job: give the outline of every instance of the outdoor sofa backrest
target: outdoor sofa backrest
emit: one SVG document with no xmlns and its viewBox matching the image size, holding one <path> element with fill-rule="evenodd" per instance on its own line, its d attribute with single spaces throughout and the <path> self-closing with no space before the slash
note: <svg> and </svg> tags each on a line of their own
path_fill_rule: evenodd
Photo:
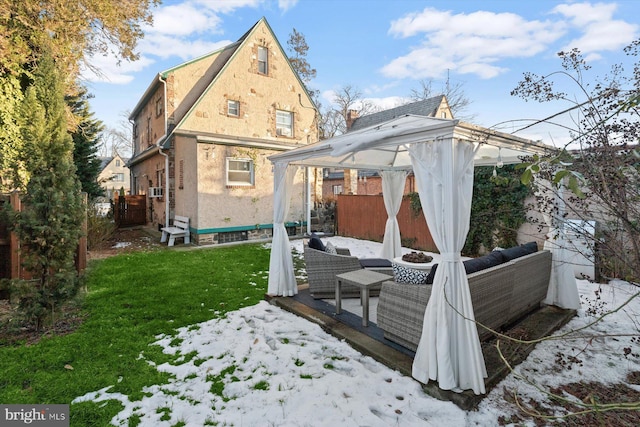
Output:
<svg viewBox="0 0 640 427">
<path fill-rule="evenodd" d="M 514 322 L 539 306 L 546 296 L 551 270 L 551 253 L 547 251 L 539 251 L 468 275 L 469 287 L 476 321 L 496 331 Z M 377 311 L 377 324 L 384 332 L 385 337 L 415 351 L 421 335 L 425 309 L 431 294 L 432 284 L 402 284 L 387 280 L 382 286 Z M 478 332 L 481 339 L 488 339 L 492 332 L 478 325 Z"/>
</svg>

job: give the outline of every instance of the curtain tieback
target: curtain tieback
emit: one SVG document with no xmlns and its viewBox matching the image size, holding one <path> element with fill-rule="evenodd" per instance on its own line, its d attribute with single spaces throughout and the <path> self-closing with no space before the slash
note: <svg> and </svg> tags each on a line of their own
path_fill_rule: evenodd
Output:
<svg viewBox="0 0 640 427">
<path fill-rule="evenodd" d="M 461 256 L 460 252 L 453 252 L 449 253 L 441 253 L 441 261 L 444 262 L 457 262 L 461 261 Z"/>
</svg>

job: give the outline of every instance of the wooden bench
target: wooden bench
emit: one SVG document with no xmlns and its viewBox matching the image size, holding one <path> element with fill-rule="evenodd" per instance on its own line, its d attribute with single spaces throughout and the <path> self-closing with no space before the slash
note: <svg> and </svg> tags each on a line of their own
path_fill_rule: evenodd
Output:
<svg viewBox="0 0 640 427">
<path fill-rule="evenodd" d="M 173 226 L 167 227 L 162 227 L 162 235 L 161 242 L 163 243 L 167 241 L 167 237 L 169 237 L 168 246 L 173 246 L 176 238 L 184 237 L 184 244 L 190 244 L 189 218 L 187 217 L 175 215 L 173 222 Z"/>
</svg>

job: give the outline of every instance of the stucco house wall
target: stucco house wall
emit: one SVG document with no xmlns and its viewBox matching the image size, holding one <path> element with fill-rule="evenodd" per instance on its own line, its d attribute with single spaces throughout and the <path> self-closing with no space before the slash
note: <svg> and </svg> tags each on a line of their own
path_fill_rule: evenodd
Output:
<svg viewBox="0 0 640 427">
<path fill-rule="evenodd" d="M 123 158 L 116 154 L 115 156 L 109 159 L 103 159 L 104 166 L 97 178 L 99 184 L 105 191 L 105 197 L 108 199 L 113 199 L 115 192 L 119 192 L 122 188 L 125 194 L 130 194 L 131 186 L 130 173 L 129 169 L 126 165 L 126 162 Z"/>
<path fill-rule="evenodd" d="M 160 147 L 168 156 L 168 186 L 162 199 L 151 201 L 154 213 L 149 216 L 154 223 L 164 217 L 165 203 L 169 202 L 169 218 L 179 215 L 190 217 L 193 243 L 201 244 L 240 239 L 232 233 L 243 233 L 249 238 L 270 237 L 273 217 L 273 168 L 268 156 L 316 141 L 317 137 L 315 106 L 293 69 L 266 21 L 262 19 L 238 41 L 218 51 L 160 73 L 132 114 L 136 126 L 151 124 L 152 132 L 137 137 L 137 157 L 131 169 L 136 177 L 138 195 L 143 193 L 149 185 L 143 177 L 165 169 L 165 157 L 159 154 Z M 292 223 L 304 220 L 305 194 L 304 173 L 300 170 L 296 175 L 290 213 L 286 222 Z M 253 182 L 239 185 L 228 182 L 228 159 L 249 160 L 253 163 Z M 276 129 L 276 110 L 292 113 L 293 133 L 290 137 L 278 135 Z M 258 64 L 258 46 L 267 48 L 267 73 L 261 73 Z M 238 101 L 239 114 L 230 114 L 227 101 Z M 163 100 L 164 108 L 159 115 L 158 98 Z M 159 185 L 166 187 L 164 179 Z"/>
</svg>

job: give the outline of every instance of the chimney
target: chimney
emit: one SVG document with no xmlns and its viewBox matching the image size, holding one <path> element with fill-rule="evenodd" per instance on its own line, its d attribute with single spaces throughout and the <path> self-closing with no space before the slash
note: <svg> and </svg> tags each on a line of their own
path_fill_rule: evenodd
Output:
<svg viewBox="0 0 640 427">
<path fill-rule="evenodd" d="M 358 114 L 357 110 L 353 110 L 351 109 L 347 111 L 346 122 L 346 127 L 347 131 L 351 128 L 354 121 L 358 118 Z"/>
</svg>

